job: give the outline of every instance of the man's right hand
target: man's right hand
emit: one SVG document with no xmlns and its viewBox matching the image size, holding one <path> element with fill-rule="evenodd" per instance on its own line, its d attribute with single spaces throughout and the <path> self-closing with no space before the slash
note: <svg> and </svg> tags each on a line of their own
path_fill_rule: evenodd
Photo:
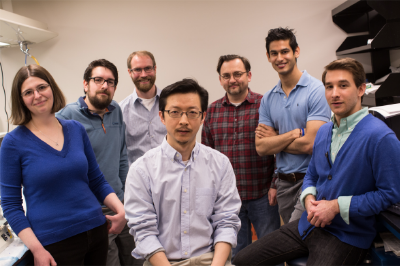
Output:
<svg viewBox="0 0 400 266">
<path fill-rule="evenodd" d="M 279 132 L 275 130 L 271 127 L 267 127 L 267 126 L 263 124 L 259 124 L 256 129 L 255 132 L 256 136 L 260 138 L 275 136 L 276 136 L 280 133 Z"/>
<path fill-rule="evenodd" d="M 271 188 L 270 188 L 268 192 L 268 198 L 270 207 L 271 206 L 275 206 L 277 203 L 277 189 Z"/>
</svg>

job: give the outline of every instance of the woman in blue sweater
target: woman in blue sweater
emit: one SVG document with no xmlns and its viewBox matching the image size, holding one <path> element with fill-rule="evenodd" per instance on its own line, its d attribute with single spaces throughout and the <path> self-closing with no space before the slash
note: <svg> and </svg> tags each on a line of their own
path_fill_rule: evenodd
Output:
<svg viewBox="0 0 400 266">
<path fill-rule="evenodd" d="M 4 214 L 12 228 L 34 255 L 34 265 L 105 265 L 108 246 L 108 233 L 120 233 L 126 222 L 123 206 L 112 189 L 105 180 L 100 170 L 84 127 L 76 121 L 56 120 L 55 113 L 66 105 L 64 97 L 50 73 L 38 65 L 29 65 L 21 68 L 14 78 L 11 95 L 12 104 L 10 121 L 19 126 L 5 136 L 0 150 L 0 177 L 2 204 Z M 104 217 L 99 202 L 102 202 L 118 215 Z M 22 206 L 21 187 L 23 187 L 27 208 L 26 217 Z M 106 217 L 112 222 L 111 228 L 107 229 Z"/>
</svg>

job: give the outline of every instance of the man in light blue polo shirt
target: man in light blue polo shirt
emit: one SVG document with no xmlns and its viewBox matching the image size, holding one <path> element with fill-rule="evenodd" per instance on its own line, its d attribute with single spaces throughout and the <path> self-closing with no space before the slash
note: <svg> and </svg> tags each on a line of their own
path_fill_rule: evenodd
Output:
<svg viewBox="0 0 400 266">
<path fill-rule="evenodd" d="M 263 96 L 259 111 L 259 125 L 256 131 L 256 149 L 260 156 L 276 154 L 277 167 L 275 181 L 276 189 L 269 189 L 269 204 L 278 202 L 280 214 L 285 224 L 292 220 L 299 219 L 304 210 L 299 201 L 303 179 L 310 161 L 315 137 L 319 127 L 330 120 L 330 110 L 324 95 L 324 87 L 322 82 L 312 77 L 305 71 L 300 71 L 297 67 L 297 59 L 301 51 L 292 30 L 280 28 L 270 30 L 266 39 L 267 56 L 269 61 L 278 73 L 280 80 L 274 88 Z"/>
</svg>

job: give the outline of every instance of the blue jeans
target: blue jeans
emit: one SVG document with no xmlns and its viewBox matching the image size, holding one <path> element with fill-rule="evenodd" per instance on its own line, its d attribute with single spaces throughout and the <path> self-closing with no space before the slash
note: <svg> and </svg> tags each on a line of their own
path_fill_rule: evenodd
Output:
<svg viewBox="0 0 400 266">
<path fill-rule="evenodd" d="M 268 193 L 262 197 L 258 199 L 252 200 L 243 200 L 239 215 L 241 222 L 241 228 L 238 233 L 237 240 L 237 246 L 232 249 L 232 258 L 241 250 L 246 247 L 252 243 L 252 239 L 251 224 L 253 224 L 258 239 L 276 230 L 280 227 L 280 219 L 277 205 L 273 206 L 269 206 Z"/>
</svg>

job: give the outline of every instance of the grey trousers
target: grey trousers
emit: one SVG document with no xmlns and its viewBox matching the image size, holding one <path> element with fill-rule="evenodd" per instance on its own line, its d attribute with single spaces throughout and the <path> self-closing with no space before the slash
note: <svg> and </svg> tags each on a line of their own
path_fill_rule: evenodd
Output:
<svg viewBox="0 0 400 266">
<path fill-rule="evenodd" d="M 190 258 L 185 260 L 179 261 L 170 261 L 171 265 L 174 266 L 210 266 L 212 262 L 214 256 L 214 252 L 209 252 L 202 255 Z M 231 254 L 230 254 L 225 264 L 225 266 L 233 266 L 231 263 Z M 145 266 L 152 266 L 152 264 L 148 261 L 144 261 L 146 262 L 142 265 Z"/>
<path fill-rule="evenodd" d="M 134 258 L 131 253 L 135 247 L 135 244 L 133 236 L 129 234 L 129 228 L 126 224 L 124 228 L 120 234 L 108 234 L 109 245 L 107 259 L 107 266 L 118 266 L 123 265 L 121 266 L 128 265 L 130 266 L 135 265 L 143 265 L 144 260 L 139 260 Z M 114 212 L 107 208 L 103 208 L 103 215 L 115 215 Z"/>
<path fill-rule="evenodd" d="M 279 208 L 279 213 L 283 220 L 284 224 L 286 224 L 292 221 L 297 220 L 301 218 L 302 214 L 305 210 L 302 206 L 300 202 L 300 197 L 302 190 L 303 179 L 298 181 L 295 183 L 286 181 L 278 178 L 275 183 L 277 188 L 277 200 Z"/>
<path fill-rule="evenodd" d="M 289 261 L 298 258 L 308 256 L 307 265 L 313 265 L 317 266 L 324 265 L 357 265 L 363 262 L 363 260 L 368 250 L 359 248 L 348 244 L 341 241 L 336 237 L 328 232 L 320 228 L 316 228 L 311 231 L 307 237 L 303 240 L 300 235 L 298 229 L 299 220 L 284 225 L 279 229 L 256 241 L 239 252 L 233 260 L 233 264 L 238 266 L 269 265 L 276 265 L 285 261 Z"/>
</svg>

